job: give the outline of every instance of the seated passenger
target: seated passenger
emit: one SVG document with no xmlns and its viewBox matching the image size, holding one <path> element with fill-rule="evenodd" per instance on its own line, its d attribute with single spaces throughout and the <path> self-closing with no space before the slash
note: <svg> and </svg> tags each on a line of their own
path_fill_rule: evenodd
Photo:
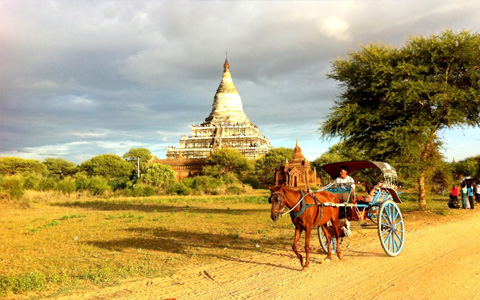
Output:
<svg viewBox="0 0 480 300">
<path fill-rule="evenodd" d="M 360 196 L 356 198 L 358 204 L 358 202 L 368 203 L 372 202 L 374 198 L 375 194 L 376 193 L 378 188 L 380 188 L 382 185 L 383 184 L 379 183 L 373 187 L 372 188 L 368 194 L 364 196 Z"/>
</svg>

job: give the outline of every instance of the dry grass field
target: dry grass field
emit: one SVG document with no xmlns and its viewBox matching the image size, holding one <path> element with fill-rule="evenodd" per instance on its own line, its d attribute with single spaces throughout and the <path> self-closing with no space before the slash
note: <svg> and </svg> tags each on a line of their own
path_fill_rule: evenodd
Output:
<svg viewBox="0 0 480 300">
<path fill-rule="evenodd" d="M 125 279 L 143 277 L 151 278 L 171 275 L 178 270 L 201 263 L 213 263 L 221 259 L 247 257 L 259 252 L 267 253 L 274 248 L 291 246 L 294 226 L 287 222 L 272 223 L 270 216 L 267 190 L 256 194 L 239 196 L 201 196 L 102 199 L 83 196 L 67 196 L 51 193 L 27 193 L 22 202 L 0 202 L 0 297 L 8 298 L 15 294 L 27 298 L 37 298 L 68 293 L 72 291 L 114 285 Z M 457 213 L 446 208 L 446 197 L 430 198 L 429 211 L 420 213 L 416 211 L 415 195 L 406 193 L 401 197 L 406 202 L 400 205 L 406 221 L 410 218 L 440 218 Z"/>
</svg>

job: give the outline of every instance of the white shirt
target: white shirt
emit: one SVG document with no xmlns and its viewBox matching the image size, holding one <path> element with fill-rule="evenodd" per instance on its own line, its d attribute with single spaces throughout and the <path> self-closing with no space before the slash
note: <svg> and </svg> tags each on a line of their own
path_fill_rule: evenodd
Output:
<svg viewBox="0 0 480 300">
<path fill-rule="evenodd" d="M 345 186 L 351 186 L 352 189 L 355 190 L 355 182 L 353 178 L 347 175 L 346 178 L 338 177 L 335 179 L 335 183 L 343 184 L 341 183 L 349 184 Z"/>
<path fill-rule="evenodd" d="M 477 184 L 476 189 L 476 193 L 479 194 L 480 194 L 480 184 Z"/>
</svg>

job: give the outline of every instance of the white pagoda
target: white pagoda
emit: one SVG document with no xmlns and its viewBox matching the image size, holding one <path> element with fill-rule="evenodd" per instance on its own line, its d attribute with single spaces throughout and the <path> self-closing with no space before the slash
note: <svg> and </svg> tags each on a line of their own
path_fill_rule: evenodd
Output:
<svg viewBox="0 0 480 300">
<path fill-rule="evenodd" d="M 170 146 L 167 152 L 167 159 L 198 159 L 205 158 L 216 149 L 221 148 L 229 148 L 234 149 L 241 153 L 248 158 L 253 159 L 257 158 L 267 153 L 272 148 L 269 139 L 265 137 L 257 126 L 251 122 L 243 110 L 241 98 L 233 83 L 229 68 L 227 57 L 224 64 L 224 70 L 222 79 L 215 95 L 211 113 L 203 123 L 192 125 L 191 131 L 189 135 L 182 135 L 178 148 Z"/>
</svg>

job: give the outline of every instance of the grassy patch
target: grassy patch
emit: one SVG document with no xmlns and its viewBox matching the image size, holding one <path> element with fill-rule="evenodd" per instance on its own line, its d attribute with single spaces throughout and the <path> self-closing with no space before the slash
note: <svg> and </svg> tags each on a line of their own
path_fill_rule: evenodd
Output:
<svg viewBox="0 0 480 300">
<path fill-rule="evenodd" d="M 1 272 L 0 294 L 21 293 L 40 289 L 43 296 L 67 292 L 72 289 L 87 288 L 91 285 L 104 286 L 116 284 L 119 280 L 130 277 L 152 277 L 165 276 L 191 264 L 214 262 L 225 257 L 238 257 L 274 247 L 290 245 L 291 230 L 284 227 L 284 222 L 272 223 L 269 216 L 268 193 L 258 195 L 236 196 L 124 198 L 102 199 L 97 198 L 65 199 L 58 201 L 53 197 L 42 199 L 38 197 L 30 209 L 10 207 L 1 211 L 0 226 L 6 230 L 0 231 L 0 263 L 6 271 Z M 272 228 L 279 228 L 274 234 L 283 237 L 268 245 L 263 237 L 266 232 L 270 233 Z"/>
</svg>

